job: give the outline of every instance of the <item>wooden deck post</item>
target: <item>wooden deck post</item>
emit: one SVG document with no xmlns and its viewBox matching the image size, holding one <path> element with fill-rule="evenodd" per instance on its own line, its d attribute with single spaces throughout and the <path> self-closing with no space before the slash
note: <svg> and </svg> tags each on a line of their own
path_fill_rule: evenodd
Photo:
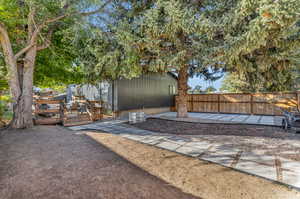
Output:
<svg viewBox="0 0 300 199">
<path fill-rule="evenodd" d="M 251 95 L 250 108 L 250 114 L 253 115 L 254 114 L 253 107 L 253 94 L 249 94 Z"/>
</svg>

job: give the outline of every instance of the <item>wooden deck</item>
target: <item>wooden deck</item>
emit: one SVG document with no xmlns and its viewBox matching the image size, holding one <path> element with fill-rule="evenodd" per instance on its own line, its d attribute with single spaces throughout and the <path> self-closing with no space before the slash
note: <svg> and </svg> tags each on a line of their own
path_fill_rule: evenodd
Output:
<svg viewBox="0 0 300 199">
<path fill-rule="evenodd" d="M 88 124 L 103 118 L 102 109 L 100 103 L 96 101 L 89 101 L 81 98 L 74 102 L 71 107 L 67 107 L 66 103 L 62 100 L 53 100 L 49 96 L 48 99 L 34 99 L 35 108 L 34 113 L 35 118 L 34 119 L 36 124 L 43 125 L 63 124 L 65 126 L 72 126 L 79 125 Z"/>
</svg>

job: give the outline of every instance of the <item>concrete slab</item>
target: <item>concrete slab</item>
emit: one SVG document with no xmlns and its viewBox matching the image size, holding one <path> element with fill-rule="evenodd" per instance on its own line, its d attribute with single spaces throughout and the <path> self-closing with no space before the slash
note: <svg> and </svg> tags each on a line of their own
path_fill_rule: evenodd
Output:
<svg viewBox="0 0 300 199">
<path fill-rule="evenodd" d="M 253 161 L 258 162 L 263 164 L 274 165 L 275 161 L 274 163 L 274 156 L 268 155 L 262 155 L 251 152 L 244 152 L 242 155 L 241 160 Z"/>
<path fill-rule="evenodd" d="M 282 158 L 280 158 L 282 171 L 282 182 L 295 186 L 300 188 L 300 162 L 298 162 Z"/>
<path fill-rule="evenodd" d="M 179 147 L 176 151 L 176 152 L 184 154 L 189 156 L 196 157 L 200 155 L 200 154 L 204 152 L 204 150 L 199 150 L 201 149 L 194 148 L 183 146 L 181 147 Z"/>
<path fill-rule="evenodd" d="M 121 138 L 122 137 L 130 139 L 128 138 L 132 135 L 128 134 L 120 134 Z"/>
<path fill-rule="evenodd" d="M 145 138 L 143 136 L 133 135 L 132 134 L 129 136 L 127 136 L 127 138 L 133 140 L 142 142 L 141 141 Z"/>
<path fill-rule="evenodd" d="M 205 141 L 200 141 L 202 142 L 190 142 L 185 144 L 184 146 L 186 147 L 190 147 L 198 150 L 202 150 L 204 151 L 211 147 L 213 145 L 209 142 Z"/>
<path fill-rule="evenodd" d="M 228 155 L 224 155 L 216 153 L 210 152 L 212 153 L 208 153 L 201 156 L 200 159 L 206 160 L 209 161 L 220 164 L 226 166 L 230 166 L 232 163 L 234 159 L 233 157 Z"/>
<path fill-rule="evenodd" d="M 156 145 L 155 146 L 165 149 L 173 151 L 177 151 L 175 150 L 180 147 L 180 146 L 181 145 L 170 142 L 165 141 L 163 142 L 162 142 Z"/>
<path fill-rule="evenodd" d="M 186 144 L 188 142 L 190 142 L 190 139 L 185 138 L 180 136 L 172 136 L 167 138 L 164 140 L 171 142 L 181 145 Z"/>
<path fill-rule="evenodd" d="M 228 147 L 223 145 L 219 145 L 221 146 L 214 146 L 214 148 L 210 150 L 220 155 L 229 156 L 235 157 L 238 153 L 242 151 L 241 149 L 237 148 Z"/>
<path fill-rule="evenodd" d="M 141 140 L 142 143 L 151 144 L 157 143 L 155 144 L 157 144 L 161 142 L 161 140 L 151 136 L 146 137 L 145 135 L 143 140 Z"/>
<path fill-rule="evenodd" d="M 67 127 L 70 129 L 76 131 L 80 130 L 84 130 L 85 128 L 81 126 L 76 126 L 72 127 Z"/>
<path fill-rule="evenodd" d="M 273 180 L 277 180 L 277 176 L 275 167 L 271 166 L 267 166 L 262 164 L 256 163 L 258 162 L 252 161 L 241 160 L 237 163 L 236 168 L 236 169 L 253 174 L 267 178 Z"/>
<path fill-rule="evenodd" d="M 85 128 L 86 129 L 91 129 L 98 128 L 98 126 L 94 124 L 89 124 L 87 125 L 82 125 L 81 127 Z"/>
<path fill-rule="evenodd" d="M 221 120 L 224 121 L 230 121 L 234 119 L 236 117 L 234 116 L 226 116 L 226 117 Z"/>
<path fill-rule="evenodd" d="M 192 122 L 198 122 L 192 119 L 194 118 L 203 119 L 216 120 L 228 122 L 240 123 L 249 124 L 270 125 L 275 125 L 280 126 L 282 117 L 276 116 L 265 116 L 255 115 L 235 114 L 229 114 L 209 113 L 201 113 L 191 112 L 193 113 L 188 113 L 189 117 L 190 117 Z M 168 113 L 164 113 L 153 115 L 150 116 L 159 118 L 161 117 L 166 118 L 173 120 L 177 120 L 179 119 L 174 116 L 176 116 L 176 112 L 166 112 Z M 183 120 L 186 121 L 190 121 L 187 119 Z"/>
<path fill-rule="evenodd" d="M 244 152 L 236 165 L 236 169 L 257 175 L 274 180 L 277 180 L 277 175 L 275 165 L 275 160 L 274 156 L 262 155 L 255 154 L 250 152 Z"/>
</svg>

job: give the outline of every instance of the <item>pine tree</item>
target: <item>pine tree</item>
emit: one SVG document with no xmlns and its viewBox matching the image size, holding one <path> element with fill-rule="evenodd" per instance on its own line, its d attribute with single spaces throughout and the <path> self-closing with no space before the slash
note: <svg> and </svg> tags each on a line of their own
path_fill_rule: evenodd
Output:
<svg viewBox="0 0 300 199">
<path fill-rule="evenodd" d="M 166 1 L 158 1 L 141 15 L 129 20 L 123 20 L 118 26 L 116 33 L 116 38 L 122 47 L 122 63 L 125 67 L 129 65 L 141 72 L 155 72 L 159 73 L 174 72 L 178 74 L 178 92 L 177 105 L 178 108 L 177 117 L 187 117 L 187 93 L 188 87 L 187 82 L 189 76 L 197 75 L 203 76 L 207 79 L 217 79 L 216 72 L 219 72 L 219 67 L 211 63 L 208 66 L 203 64 L 205 52 L 214 41 L 208 38 L 201 27 L 202 23 L 201 18 L 205 6 L 209 8 L 209 5 L 202 5 L 194 1 L 181 1 L 170 0 Z"/>
<path fill-rule="evenodd" d="M 215 61 L 226 63 L 227 70 L 233 72 L 235 78 L 240 78 L 248 86 L 244 89 L 252 92 L 259 91 L 281 91 L 290 90 L 294 87 L 295 79 L 294 71 L 299 69 L 300 65 L 300 0 L 236 0 L 231 2 L 233 7 L 219 18 L 210 18 L 210 24 L 214 24 L 209 28 L 214 35 L 220 37 L 223 41 L 217 46 L 211 49 L 210 57 Z M 220 3 L 219 10 L 224 7 Z"/>
</svg>

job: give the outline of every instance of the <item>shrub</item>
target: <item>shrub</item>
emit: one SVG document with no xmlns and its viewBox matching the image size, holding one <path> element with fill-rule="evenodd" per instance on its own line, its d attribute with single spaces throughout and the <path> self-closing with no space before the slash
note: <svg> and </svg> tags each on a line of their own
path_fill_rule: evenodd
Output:
<svg viewBox="0 0 300 199">
<path fill-rule="evenodd" d="M 0 126 L 7 123 L 5 122 L 8 121 L 12 118 L 12 113 L 9 109 L 9 106 L 8 106 L 11 101 L 11 97 L 8 95 L 0 95 Z"/>
</svg>

